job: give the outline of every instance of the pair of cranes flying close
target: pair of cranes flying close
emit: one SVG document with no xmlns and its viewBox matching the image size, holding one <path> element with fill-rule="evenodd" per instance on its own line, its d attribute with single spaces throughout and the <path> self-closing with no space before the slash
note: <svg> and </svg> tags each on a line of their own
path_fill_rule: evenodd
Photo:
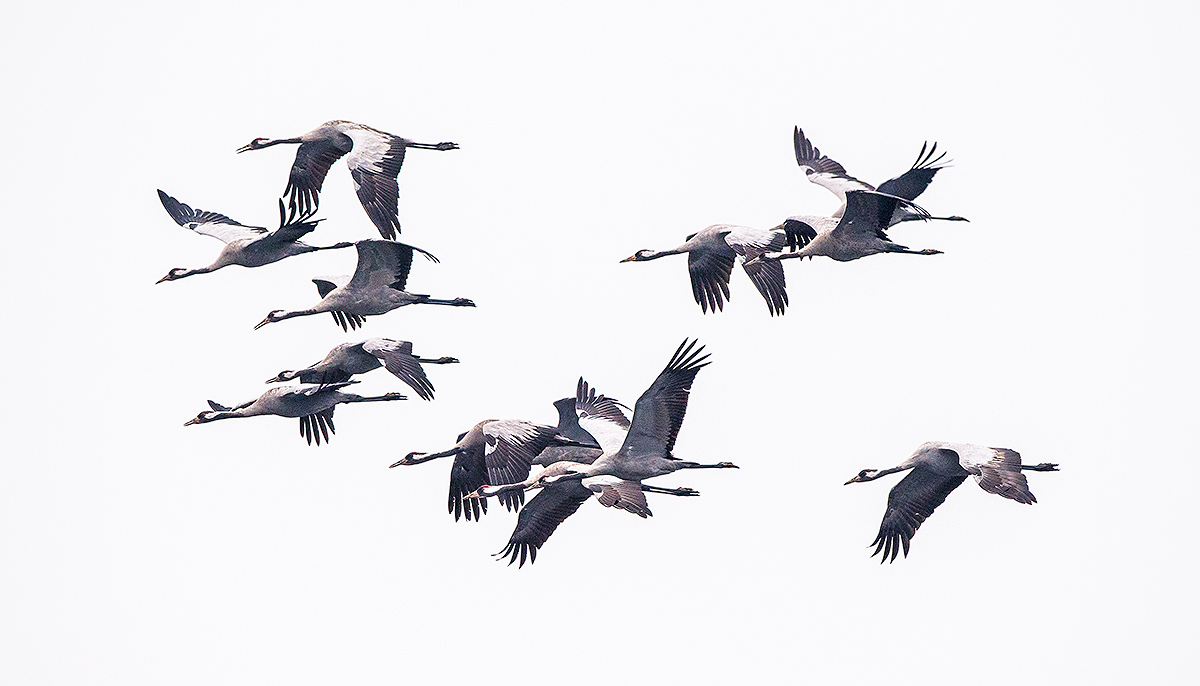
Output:
<svg viewBox="0 0 1200 686">
<path fill-rule="evenodd" d="M 766 302 L 771 316 L 784 314 L 788 301 L 782 260 L 821 256 L 844 262 L 880 253 L 898 253 L 924 255 L 942 254 L 934 249 L 913 250 L 890 241 L 885 230 L 899 223 L 920 220 L 967 221 L 959 216 L 935 217 L 913 202 L 930 184 L 937 172 L 949 165 L 944 153 L 937 155 L 937 144 L 924 145 L 910 169 L 876 188 L 847 174 L 843 166 L 819 151 L 796 126 L 793 141 L 796 160 L 809 181 L 832 191 L 843 205 L 830 216 L 796 215 L 769 230 L 721 223 L 687 236 L 683 245 L 664 251 L 640 250 L 621 262 L 648 261 L 671 255 L 686 254 L 694 298 L 704 313 L 721 311 L 730 296 L 729 284 L 735 262 L 740 260 L 745 272 Z"/>
<path fill-rule="evenodd" d="M 592 497 L 608 508 L 621 509 L 644 518 L 651 515 L 645 493 L 697 497 L 699 491 L 686 487 L 663 488 L 643 481 L 684 469 L 737 468 L 733 463 L 702 464 L 678 459 L 672 453 L 695 377 L 710 361 L 696 341 L 684 341 L 627 418 L 622 403 L 599 394 L 580 377 L 575 396 L 554 402 L 560 418 L 556 427 L 522 420 L 484 420 L 459 436 L 453 448 L 434 454 L 410 453 L 391 467 L 415 465 L 442 457 L 453 457 L 446 508 L 456 519 L 479 520 L 493 497 L 518 515 L 516 527 L 498 557 L 521 566 L 532 561 L 556 528 Z M 283 200 L 279 200 L 280 225 L 274 230 L 243 224 L 218 213 L 194 209 L 159 190 L 161 204 L 179 225 L 227 243 L 212 265 L 195 269 L 173 268 L 159 283 L 236 265 L 257 267 L 309 252 L 355 246 L 359 259 L 353 276 L 313 279 L 322 298 L 314 307 L 298 311 L 273 310 L 255 328 L 294 317 L 328 312 L 346 332 L 364 325 L 365 318 L 411 304 L 475 306 L 468 298 L 438 299 L 405 290 L 415 251 L 436 263 L 432 253 L 398 241 L 397 178 L 407 148 L 452 150 L 454 143 L 422 144 L 347 121 L 331 121 L 300 137 L 274 140 L 256 137 L 238 153 L 283 144 L 299 144 Z M 935 217 L 913 202 L 947 164 L 934 146 L 924 145 L 910 169 L 876 188 L 849 175 L 841 164 L 822 154 L 796 127 L 793 142 L 797 162 L 810 181 L 831 190 L 843 203 L 831 216 L 796 215 L 770 230 L 726 224 L 713 225 L 687 237 L 681 246 L 663 251 L 640 250 L 621 262 L 650 260 L 686 252 L 694 298 L 704 313 L 723 311 L 735 262 L 739 262 L 773 314 L 784 314 L 788 301 L 782 260 L 819 256 L 845 262 L 878 253 L 941 254 L 937 249 L 912 250 L 889 240 L 886 230 L 905 221 L 967 221 L 959 216 Z M 432 401 L 434 389 L 421 365 L 458 363 L 453 357 L 423 358 L 414 354 L 411 342 L 374 338 L 336 346 L 319 362 L 304 369 L 279 372 L 268 384 L 299 379 L 300 386 L 274 387 L 256 399 L 231 408 L 214 402 L 187 425 L 262 414 L 299 418 L 301 433 L 310 444 L 329 440 L 337 404 L 405 399 L 399 392 L 369 397 L 346 392 L 356 375 L 384 367 L 424 399 Z M 910 473 L 892 488 L 873 554 L 889 562 L 907 551 L 919 525 L 970 475 L 986 491 L 1026 504 L 1036 503 L 1022 471 L 1058 471 L 1055 464 L 1024 465 L 1015 450 L 930 441 L 894 468 L 862 470 L 845 484 L 869 481 L 904 470 Z M 383 238 L 315 246 L 300 241 L 323 220 L 314 218 L 322 183 L 333 163 L 346 155 L 358 198 Z M 539 491 L 526 504 L 525 493 Z"/>
</svg>

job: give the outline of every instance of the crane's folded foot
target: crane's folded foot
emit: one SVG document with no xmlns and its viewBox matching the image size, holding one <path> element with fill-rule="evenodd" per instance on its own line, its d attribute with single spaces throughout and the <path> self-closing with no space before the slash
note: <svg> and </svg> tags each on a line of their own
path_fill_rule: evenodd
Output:
<svg viewBox="0 0 1200 686">
<path fill-rule="evenodd" d="M 476 307 L 475 303 L 469 299 L 465 298 L 456 298 L 450 303 L 454 306 L 459 306 Z"/>
<path fill-rule="evenodd" d="M 1055 463 L 1041 463 L 1037 465 L 1022 465 L 1022 470 L 1043 471 L 1059 471 L 1059 465 Z"/>
<path fill-rule="evenodd" d="M 448 150 L 459 149 L 459 147 L 456 143 L 450 142 L 442 142 L 437 144 L 436 148 L 439 150 Z"/>
</svg>

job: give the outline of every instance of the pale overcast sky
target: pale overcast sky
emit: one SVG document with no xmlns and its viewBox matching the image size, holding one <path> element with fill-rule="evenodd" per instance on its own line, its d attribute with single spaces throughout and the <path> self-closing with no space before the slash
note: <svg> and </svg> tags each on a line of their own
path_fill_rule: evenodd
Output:
<svg viewBox="0 0 1200 686">
<path fill-rule="evenodd" d="M 8 379 L 0 501 L 0 682 L 16 684 L 433 684 L 469 679 L 501 684 L 591 683 L 1183 683 L 1194 676 L 1197 557 L 1189 544 L 1195 528 L 1197 223 L 1189 200 L 1197 181 L 1195 8 L 1184 3 L 1007 3 L 987 9 L 958 3 L 699 4 L 663 3 L 203 3 L 186 9 L 120 2 L 11 8 L 1 29 L 8 162 L 3 169 Z M 685 337 L 699 337 L 713 357 L 697 379 L 675 454 L 697 462 L 736 461 L 743 469 L 677 473 L 657 484 L 698 488 L 701 498 L 652 497 L 647 521 L 587 502 L 522 570 L 494 561 L 516 519 L 496 508 L 480 523 L 455 522 L 444 512 L 449 460 L 388 470 L 405 452 L 449 449 L 458 434 L 486 417 L 555 422 L 551 401 L 572 393 L 578 376 L 631 406 Z M 413 266 L 411 291 L 476 300 L 476 310 L 410 306 L 346 335 L 323 315 L 251 329 L 269 310 L 307 308 L 319 299 L 309 278 L 354 271 L 353 251 L 332 251 L 154 285 L 170 268 L 207 265 L 221 244 L 175 226 L 154 193 L 272 227 L 295 147 L 235 155 L 252 137 L 294 137 L 332 119 L 349 119 L 422 142 L 456 141 L 459 151 L 410 150 L 400 177 L 401 238 L 442 258 Z M 934 214 L 963 214 L 972 222 L 897 226 L 895 241 L 946 254 L 786 262 L 791 309 L 774 319 L 739 269 L 725 313 L 703 315 L 692 300 L 684 257 L 621 265 L 638 248 L 666 249 L 711 223 L 772 227 L 789 215 L 831 213 L 838 202 L 797 169 L 790 141 L 795 124 L 852 174 L 875 184 L 907 169 L 926 140 L 954 158 L 919 201 Z M 335 344 L 376 336 L 412 340 L 421 356 L 457 356 L 462 364 L 429 369 L 438 399 L 340 407 L 330 445 L 305 446 L 294 421 L 268 417 L 184 427 L 212 399 L 229 405 L 257 397 L 273 374 L 317 361 Z M 843 487 L 860 469 L 894 466 L 927 439 L 1012 447 L 1029 463 L 1059 462 L 1063 471 L 1028 475 L 1039 503 L 1026 507 L 965 484 L 918 531 L 909 557 L 881 567 L 869 549 L 896 477 Z M 339 161 L 325 183 L 314 244 L 377 237 Z M 408 390 L 384 371 L 363 378 L 362 393 Z"/>
</svg>

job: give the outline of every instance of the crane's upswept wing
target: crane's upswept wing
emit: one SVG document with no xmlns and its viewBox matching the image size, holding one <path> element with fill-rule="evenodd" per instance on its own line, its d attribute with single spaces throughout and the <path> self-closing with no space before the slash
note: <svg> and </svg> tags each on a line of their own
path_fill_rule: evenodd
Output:
<svg viewBox="0 0 1200 686">
<path fill-rule="evenodd" d="M 1021 471 L 1021 456 L 1014 450 L 1002 448 L 989 448 L 993 455 L 989 461 L 976 464 L 979 473 L 973 475 L 980 487 L 987 491 L 1024 504 L 1037 503 L 1036 499 L 1029 489 L 1027 479 Z"/>
<path fill-rule="evenodd" d="M 220 213 L 194 209 L 170 196 L 161 190 L 157 190 L 158 194 L 163 207 L 177 224 L 201 234 L 216 238 L 226 243 L 246 238 L 258 238 L 267 233 L 267 228 L 245 225 Z"/>
<path fill-rule="evenodd" d="M 841 164 L 822 154 L 805 136 L 800 128 L 794 127 L 794 148 L 798 165 L 804 170 L 808 180 L 833 192 L 845 204 L 847 192 L 854 190 L 876 190 L 873 186 L 847 174 Z M 837 212 L 832 216 L 838 216 Z"/>
<path fill-rule="evenodd" d="M 685 340 L 676 351 L 667 366 L 658 376 L 650 387 L 641 395 L 636 403 L 629 433 L 620 450 L 635 455 L 645 453 L 671 453 L 686 411 L 690 389 L 699 370 L 708 364 L 708 354 L 702 354 L 704 347 L 695 348 L 698 341 Z"/>
<path fill-rule="evenodd" d="M 595 439 L 605 453 L 611 453 L 619 450 L 624 441 L 631 423 L 622 410 L 623 405 L 612 398 L 599 394 L 580 376 L 575 401 L 575 409 L 580 426 Z"/>
<path fill-rule="evenodd" d="M 919 195 L 925 191 L 939 170 L 949 165 L 950 161 L 942 162 L 946 152 L 934 157 L 937 147 L 937 142 L 927 149 L 928 143 L 924 142 L 916 160 L 910 169 L 899 176 L 885 182 L 876 189 L 880 192 L 911 200 L 915 200 Z"/>
<path fill-rule="evenodd" d="M 906 208 L 924 219 L 930 216 L 927 211 L 908 200 L 899 197 L 871 191 L 851 191 L 847 196 L 845 210 L 839 222 L 830 233 L 834 235 L 853 237 L 877 237 L 882 240 L 889 240 L 886 231 L 897 208 Z"/>
</svg>

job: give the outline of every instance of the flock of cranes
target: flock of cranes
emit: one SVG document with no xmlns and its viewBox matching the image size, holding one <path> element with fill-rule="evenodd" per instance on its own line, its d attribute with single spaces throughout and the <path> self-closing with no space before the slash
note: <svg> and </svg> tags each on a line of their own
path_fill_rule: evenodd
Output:
<svg viewBox="0 0 1200 686">
<path fill-rule="evenodd" d="M 575 395 L 554 402 L 559 418 L 556 426 L 515 419 L 486 419 L 459 435 L 452 448 L 434 453 L 411 452 L 390 467 L 411 466 L 451 456 L 447 510 L 456 520 L 479 521 L 492 497 L 518 516 L 515 529 L 497 557 L 522 566 L 532 561 L 557 528 L 589 500 L 645 518 L 652 515 L 646 493 L 690 497 L 700 495 L 694 488 L 647 485 L 647 480 L 685 470 L 738 468 L 731 462 L 707 464 L 679 459 L 673 452 L 696 376 L 711 360 L 698 340 L 685 340 L 631 409 L 578 379 Z M 357 263 L 353 276 L 312 279 L 322 299 L 307 310 L 272 310 L 255 328 L 301 316 L 328 313 L 345 332 L 364 326 L 365 320 L 414 303 L 474 308 L 468 298 L 441 299 L 407 290 L 415 252 L 434 264 L 440 261 L 424 249 L 395 240 L 400 231 L 397 179 L 407 148 L 453 150 L 455 143 L 423 144 L 347 121 L 331 121 L 299 137 L 282 139 L 255 138 L 237 153 L 283 144 L 299 145 L 283 196 L 278 200 L 279 228 L 245 225 L 220 213 L 195 209 L 159 190 L 160 201 L 176 224 L 226 243 L 208 267 L 171 269 L 159 284 L 232 266 L 259 267 L 308 252 L 355 247 Z M 694 298 L 704 313 L 723 311 L 734 266 L 738 261 L 767 304 L 771 316 L 784 314 L 788 304 L 783 260 L 821 256 L 844 262 L 880 253 L 941 254 L 935 249 L 912 250 L 889 240 L 886 230 L 902 222 L 934 220 L 966 221 L 959 216 L 935 217 L 913 202 L 947 164 L 935 145 L 923 145 L 912 167 L 876 188 L 849 175 L 841 164 L 820 153 L 797 126 L 792 140 L 797 162 L 809 180 L 832 191 L 843 203 L 831 216 L 793 215 L 771 230 L 718 223 L 690 235 L 676 248 L 660 251 L 640 250 L 621 262 L 650 260 L 686 253 Z M 302 369 L 281 371 L 266 383 L 300 382 L 296 385 L 274 386 L 255 399 L 230 408 L 213 401 L 186 425 L 265 414 L 298 419 L 306 443 L 327 443 L 334 432 L 333 414 L 337 405 L 407 399 L 398 391 L 369 397 L 348 392 L 356 377 L 382 367 L 429 402 L 435 390 L 422 365 L 458 364 L 456 357 L 418 357 L 411 341 L 371 338 L 337 345 L 322 360 Z M 894 468 L 862 470 L 846 484 L 873 480 L 900 471 L 910 472 L 892 488 L 873 554 L 888 562 L 907 553 L 916 529 L 970 475 L 984 490 L 1026 504 L 1036 503 L 1022 471 L 1057 471 L 1056 464 L 1023 465 L 1017 451 L 966 444 L 930 442 Z M 323 181 L 335 161 L 345 156 L 359 200 L 382 237 L 317 247 L 300 241 L 323 221 L 314 218 Z"/>
</svg>

